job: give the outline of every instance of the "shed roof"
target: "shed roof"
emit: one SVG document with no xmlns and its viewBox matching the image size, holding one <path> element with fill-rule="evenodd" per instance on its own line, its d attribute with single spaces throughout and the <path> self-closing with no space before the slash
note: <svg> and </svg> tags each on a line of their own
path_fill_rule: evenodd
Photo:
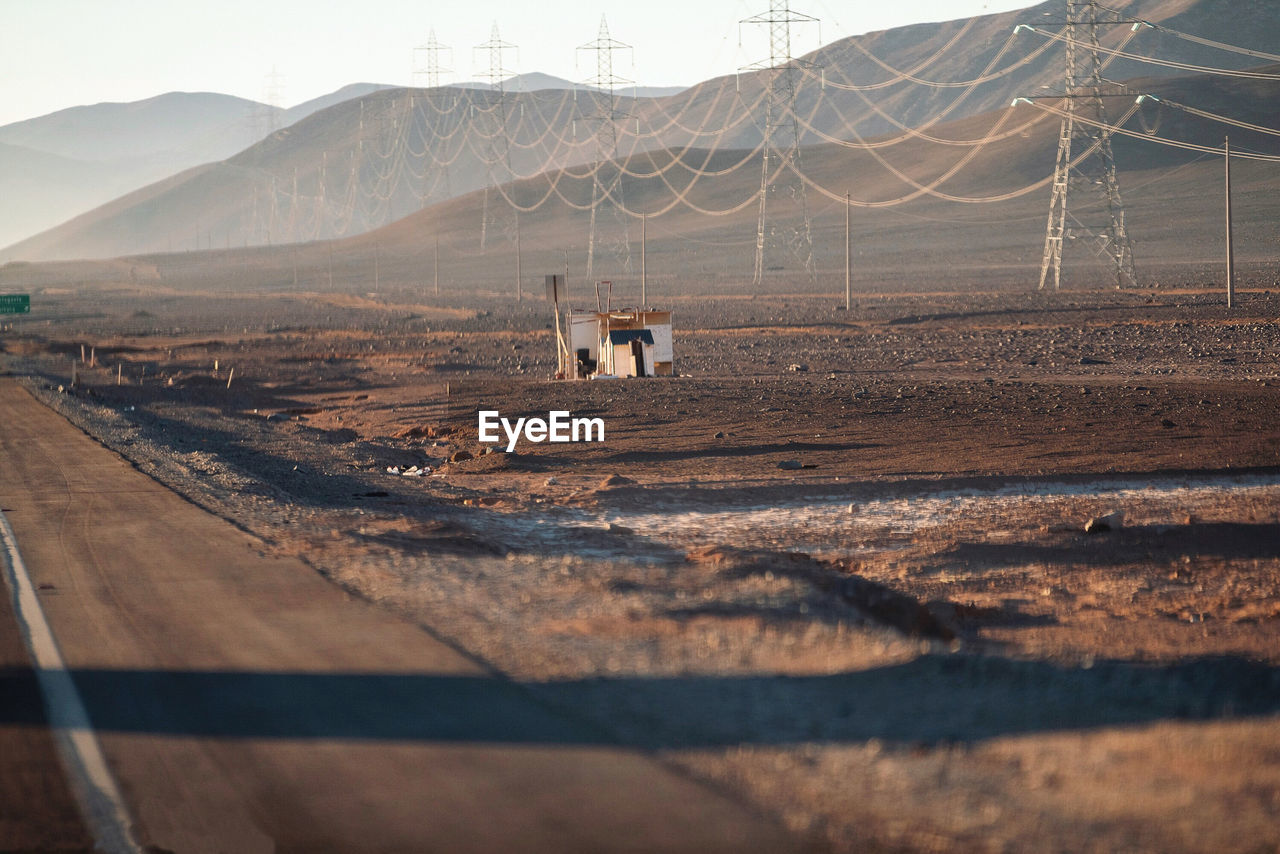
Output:
<svg viewBox="0 0 1280 854">
<path fill-rule="evenodd" d="M 634 340 L 639 339 L 645 344 L 654 345 L 654 339 L 650 329 L 633 329 L 631 330 L 613 330 L 609 332 L 609 341 L 610 345 L 617 345 L 626 344 Z"/>
</svg>

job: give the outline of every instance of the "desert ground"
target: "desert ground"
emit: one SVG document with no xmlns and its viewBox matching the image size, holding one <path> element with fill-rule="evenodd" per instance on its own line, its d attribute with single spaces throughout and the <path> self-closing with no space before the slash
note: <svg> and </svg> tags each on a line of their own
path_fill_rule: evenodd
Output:
<svg viewBox="0 0 1280 854">
<path fill-rule="evenodd" d="M 175 491 L 260 538 L 264 552 L 296 556 L 346 591 L 413 620 L 550 703 L 769 813 L 818 851 L 1268 851 L 1280 846 L 1280 292 L 1273 266 L 1246 270 L 1232 310 L 1202 272 L 1164 276 L 1160 287 L 1050 290 L 949 283 L 856 294 L 847 312 L 842 294 L 730 293 L 663 300 L 675 314 L 675 378 L 556 382 L 551 306 L 528 296 L 432 294 L 407 286 L 368 291 L 210 289 L 142 283 L 124 267 L 107 283 L 70 268 L 44 272 L 30 317 L 5 319 L 0 359 L 51 407 Z M 524 417 L 559 410 L 604 420 L 604 442 L 572 445 L 520 443 L 512 454 L 477 441 L 477 409 Z"/>
</svg>

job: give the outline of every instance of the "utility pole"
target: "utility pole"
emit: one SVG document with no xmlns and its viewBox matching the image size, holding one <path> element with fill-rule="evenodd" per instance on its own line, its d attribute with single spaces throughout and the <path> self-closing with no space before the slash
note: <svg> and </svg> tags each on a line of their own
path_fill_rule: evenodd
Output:
<svg viewBox="0 0 1280 854">
<path fill-rule="evenodd" d="M 1098 29 L 1103 25 L 1143 23 L 1130 20 L 1105 20 L 1097 0 L 1066 0 L 1066 72 L 1063 99 L 1065 113 L 1061 125 L 1039 287 L 1042 291 L 1052 271 L 1055 291 L 1061 288 L 1061 267 L 1065 241 L 1084 236 L 1114 265 L 1116 288 L 1137 284 L 1131 243 L 1127 232 L 1124 207 L 1119 188 L 1103 91 L 1102 64 Z M 1095 222 L 1082 222 L 1068 211 L 1069 200 L 1079 189 L 1100 192 L 1105 198 L 1104 211 Z M 1073 150 L 1092 153 L 1073 166 Z"/>
<path fill-rule="evenodd" d="M 1229 137 L 1226 137 L 1224 146 L 1225 160 L 1226 219 L 1227 275 L 1227 305 L 1229 309 L 1234 307 L 1235 281 L 1234 249 L 1233 242 L 1232 182 L 1231 175 L 1231 153 Z"/>
<path fill-rule="evenodd" d="M 504 182 L 511 174 L 509 141 L 507 137 L 507 126 L 505 106 L 505 80 L 515 73 L 504 67 L 504 51 L 519 49 L 516 45 L 502 41 L 496 21 L 492 24 L 490 41 L 477 46 L 473 50 L 488 52 L 488 71 L 477 72 L 477 76 L 488 79 L 491 90 L 497 91 L 497 102 L 491 110 L 485 110 L 485 114 L 496 114 L 496 120 L 492 123 L 487 162 L 488 178 L 482 201 L 481 250 L 485 249 L 489 224 L 491 219 L 490 204 L 490 189 L 495 188 L 501 183 L 494 170 L 499 161 L 505 165 Z"/>
<path fill-rule="evenodd" d="M 602 107 L 594 118 L 598 122 L 597 139 L 597 164 L 594 172 L 590 216 L 586 273 L 589 279 L 593 276 L 598 214 L 601 205 L 610 204 L 619 234 L 613 242 L 625 272 L 630 272 L 631 260 L 628 227 L 621 210 L 623 203 L 622 172 L 619 168 L 613 176 L 608 176 L 608 185 L 602 180 L 600 164 L 606 161 L 613 163 L 618 159 L 617 126 L 618 119 L 626 117 L 618 111 L 617 86 L 635 82 L 616 76 L 613 71 L 613 55 L 615 51 L 634 50 L 631 46 L 611 38 L 606 18 L 602 15 L 596 40 L 580 46 L 578 51 L 595 51 L 597 56 L 597 74 L 584 82 L 602 92 Z"/>
<path fill-rule="evenodd" d="M 845 293 L 846 298 L 845 307 L 846 312 L 851 310 L 851 195 L 846 192 L 845 221 Z"/>
<path fill-rule="evenodd" d="M 642 214 L 641 220 L 642 224 L 641 267 L 641 308 L 645 308 L 648 304 L 647 297 L 647 214 Z"/>
<path fill-rule="evenodd" d="M 437 235 L 435 242 L 434 265 L 434 295 L 438 297 L 440 293 L 439 284 L 439 239 Z"/>
<path fill-rule="evenodd" d="M 795 23 L 817 23 L 817 18 L 791 10 L 788 0 L 770 0 L 770 11 L 745 19 L 739 23 L 768 24 L 770 37 L 770 57 L 767 64 L 757 63 L 749 68 L 762 70 L 767 78 L 766 87 L 761 183 L 753 283 L 758 286 L 762 282 L 771 243 L 788 246 L 812 280 L 814 276 L 812 233 L 805 186 L 801 179 L 800 135 L 798 122 L 794 110 L 798 75 L 802 67 L 817 67 L 791 56 L 791 25 Z M 769 228 L 767 217 L 769 196 L 786 188 L 800 206 L 802 227 L 784 234 L 776 227 Z M 790 177 L 780 182 L 771 181 L 771 167 L 776 158 L 779 178 L 789 171 Z"/>
<path fill-rule="evenodd" d="M 522 302 L 522 277 L 521 260 L 520 219 L 519 210 L 515 210 L 515 237 L 516 259 L 516 272 L 517 298 L 518 302 Z"/>
</svg>

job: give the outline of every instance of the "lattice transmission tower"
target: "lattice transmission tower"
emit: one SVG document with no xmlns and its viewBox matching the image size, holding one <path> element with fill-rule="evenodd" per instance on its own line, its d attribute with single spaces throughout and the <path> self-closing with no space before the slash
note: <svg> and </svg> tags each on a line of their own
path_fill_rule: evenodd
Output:
<svg viewBox="0 0 1280 854">
<path fill-rule="evenodd" d="M 1069 240 L 1084 239 L 1114 267 L 1117 288 L 1137 283 L 1131 242 L 1127 232 L 1125 212 L 1117 177 L 1105 100 L 1103 70 L 1098 32 L 1100 26 L 1139 23 L 1102 10 L 1093 0 L 1066 0 L 1066 72 L 1064 93 L 1048 97 L 1063 99 L 1065 114 L 1061 126 L 1039 287 L 1043 291 L 1051 273 L 1055 291 L 1061 287 L 1061 270 L 1064 247 Z M 1069 204 L 1078 204 L 1085 193 L 1105 203 L 1084 220 L 1070 212 Z"/>
<path fill-rule="evenodd" d="M 441 75 L 453 74 L 453 69 L 444 65 L 441 60 L 442 54 L 449 54 L 449 64 L 452 65 L 454 59 L 452 48 L 439 42 L 432 27 L 426 43 L 414 48 L 413 55 L 414 60 L 413 81 L 414 88 L 438 89 L 441 83 Z M 447 199 L 453 197 L 450 167 L 447 163 L 441 167 L 444 188 L 443 197 Z M 429 167 L 423 169 L 423 185 L 419 196 L 423 207 L 427 204 L 431 176 Z M 454 121 L 464 121 L 465 117 L 457 115 L 456 106 L 456 99 L 454 99 L 455 109 Z M 411 111 L 410 122 L 418 121 L 416 113 Z M 436 93 L 426 95 L 429 99 Z M 425 142 L 428 149 L 432 143 Z"/>
<path fill-rule="evenodd" d="M 504 182 L 512 175 L 507 124 L 505 93 L 505 81 L 515 73 L 504 67 L 504 52 L 511 50 L 519 51 L 517 45 L 501 41 L 497 21 L 492 24 L 490 41 L 474 47 L 474 51 L 485 51 L 488 55 L 488 70 L 477 72 L 478 76 L 488 80 L 491 90 L 497 91 L 497 101 L 491 110 L 484 112 L 494 119 L 488 123 L 493 133 L 489 136 L 488 178 L 483 197 L 482 223 L 480 244 L 483 251 L 486 247 L 487 235 L 490 226 L 500 224 L 490 205 L 490 190 L 500 184 L 495 168 L 499 162 L 505 166 Z"/>
<path fill-rule="evenodd" d="M 602 14 L 597 39 L 579 47 L 577 51 L 595 51 L 597 58 L 597 74 L 584 82 L 598 90 L 601 107 L 594 119 L 597 123 L 597 164 L 593 178 L 586 271 L 589 280 L 593 275 L 599 211 L 602 206 L 609 210 L 614 221 L 606 236 L 600 240 L 621 263 L 622 271 L 629 274 L 632 266 L 628 222 L 623 210 L 623 177 L 621 167 L 611 174 L 605 174 L 603 164 L 615 164 L 618 157 L 618 121 L 628 116 L 620 111 L 616 88 L 635 82 L 615 75 L 613 69 L 613 55 L 615 51 L 634 50 L 631 46 L 611 38 L 606 19 Z"/>
<path fill-rule="evenodd" d="M 812 234 L 805 187 L 801 178 L 800 133 L 795 111 L 797 78 L 805 67 L 816 68 L 815 64 L 791 56 L 791 25 L 799 23 L 817 23 L 819 19 L 790 9 L 789 0 L 770 0 L 770 11 L 744 19 L 740 23 L 768 25 L 770 41 L 770 57 L 767 63 L 758 63 L 747 68 L 762 69 L 767 77 L 764 114 L 762 171 L 753 284 L 760 285 L 767 267 L 770 251 L 784 248 L 803 265 L 811 279 L 814 275 Z M 787 196 L 799 207 L 802 225 L 798 228 L 770 224 L 768 217 L 770 195 L 776 197 Z M 775 169 L 778 176 L 777 181 L 770 178 Z"/>
<path fill-rule="evenodd" d="M 412 82 L 415 87 L 435 88 L 439 87 L 442 74 L 450 74 L 454 70 L 441 64 L 441 54 L 448 53 L 451 63 L 453 58 L 452 48 L 439 42 L 436 37 L 435 30 L 431 29 L 426 43 L 414 48 L 414 65 Z"/>
<path fill-rule="evenodd" d="M 279 128 L 280 112 L 282 104 L 285 77 L 273 64 L 271 72 L 263 76 L 263 94 L 262 101 L 254 105 L 249 114 L 251 144 L 256 143 L 274 134 Z"/>
<path fill-rule="evenodd" d="M 264 77 L 264 101 L 267 106 L 266 114 L 267 130 L 266 135 L 271 136 L 280 128 L 280 114 L 283 104 L 285 81 L 285 76 L 273 65 L 271 72 Z"/>
</svg>

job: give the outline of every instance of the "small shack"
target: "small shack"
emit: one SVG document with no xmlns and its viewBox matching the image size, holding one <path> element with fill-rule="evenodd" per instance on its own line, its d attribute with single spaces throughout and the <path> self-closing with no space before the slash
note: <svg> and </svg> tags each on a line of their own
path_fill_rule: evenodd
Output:
<svg viewBox="0 0 1280 854">
<path fill-rule="evenodd" d="M 566 334 L 561 344 L 561 376 L 572 379 L 587 379 L 599 377 L 652 377 L 673 375 L 672 312 L 628 309 L 610 311 L 570 310 L 566 314 Z"/>
</svg>

